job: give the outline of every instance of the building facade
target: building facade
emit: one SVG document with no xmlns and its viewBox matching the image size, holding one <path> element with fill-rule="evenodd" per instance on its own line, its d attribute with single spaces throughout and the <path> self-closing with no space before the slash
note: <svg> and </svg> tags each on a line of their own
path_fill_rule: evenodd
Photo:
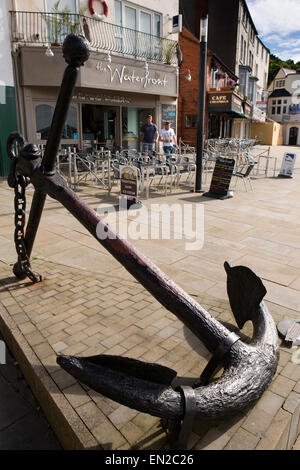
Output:
<svg viewBox="0 0 300 470">
<path fill-rule="evenodd" d="M 95 16 L 89 9 L 89 0 L 61 0 L 58 6 L 56 0 L 11 0 L 9 21 L 17 96 L 18 114 L 20 118 L 20 129 L 28 141 L 38 144 L 46 143 L 64 69 L 66 65 L 62 55 L 62 42 L 68 33 L 73 32 L 84 35 L 91 42 L 91 57 L 80 70 L 62 139 L 62 146 L 77 146 L 82 149 L 112 145 L 116 148 L 138 148 L 139 130 L 149 112 L 153 115 L 153 120 L 160 128 L 166 117 L 172 119 L 176 128 L 177 114 L 178 80 L 176 47 L 178 35 L 172 34 L 172 16 L 178 14 L 178 0 L 173 0 L 165 4 L 157 0 L 153 0 L 150 4 L 144 0 L 132 2 L 113 0 L 94 2 Z"/>
<path fill-rule="evenodd" d="M 180 0 L 180 11 L 183 16 L 183 23 L 187 30 L 194 35 L 196 40 L 199 36 L 199 23 L 201 14 L 208 14 L 208 64 L 212 63 L 213 67 L 208 70 L 207 132 L 205 137 L 225 137 L 250 138 L 252 120 L 255 115 L 256 122 L 262 122 L 266 115 L 267 97 L 267 86 L 269 62 L 269 51 L 260 40 L 246 3 L 244 0 L 229 0 L 225 2 L 221 0 L 192 0 L 188 2 Z M 199 43 L 194 48 L 193 58 L 191 62 L 194 66 L 199 55 Z M 183 49 L 183 58 L 185 61 L 185 43 L 180 34 L 180 44 Z M 181 85 L 184 80 L 180 78 L 180 98 L 184 98 Z M 194 101 L 198 99 L 198 92 L 193 92 Z M 189 66 L 183 62 L 184 68 Z M 191 56 L 190 50 L 187 56 Z M 198 88 L 195 83 L 194 89 Z"/>
<path fill-rule="evenodd" d="M 300 70 L 294 70 L 283 68 L 281 68 L 278 72 L 275 78 L 269 87 L 268 112 L 268 116 L 273 120 L 283 125 L 284 141 L 284 145 L 289 145 L 296 146 L 300 145 L 300 101 L 299 97 L 300 83 Z"/>
<path fill-rule="evenodd" d="M 8 174 L 10 165 L 6 150 L 6 140 L 9 133 L 18 129 L 17 115 L 16 110 L 16 101 L 12 59 L 10 47 L 10 38 L 8 24 L 8 9 L 5 1 L 2 1 L 0 5 L 0 19 L 2 26 L 0 36 L 1 64 L 0 75 L 0 120 L 1 124 L 0 129 L 0 176 L 4 176 Z"/>
</svg>

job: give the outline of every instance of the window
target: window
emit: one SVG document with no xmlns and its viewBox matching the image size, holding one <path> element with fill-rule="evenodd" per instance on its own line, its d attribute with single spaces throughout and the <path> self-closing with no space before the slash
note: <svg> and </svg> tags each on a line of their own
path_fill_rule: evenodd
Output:
<svg viewBox="0 0 300 470">
<path fill-rule="evenodd" d="M 161 37 L 161 25 L 162 27 L 161 15 L 157 13 L 153 13 L 144 8 L 134 7 L 119 0 L 115 0 L 115 25 L 121 26 L 138 31 L 156 36 Z"/>
<path fill-rule="evenodd" d="M 185 117 L 185 127 L 188 128 L 196 128 L 197 126 L 197 115 L 195 114 L 186 114 Z"/>
<path fill-rule="evenodd" d="M 247 43 L 242 34 L 241 39 L 241 45 L 240 56 L 240 60 L 242 64 L 246 64 L 247 45 Z"/>
<path fill-rule="evenodd" d="M 272 114 L 275 115 L 273 114 L 281 115 L 282 111 L 282 99 L 278 99 L 276 100 L 272 100 Z M 286 106 L 284 106 L 283 109 L 283 113 L 286 113 L 286 110 L 284 112 L 284 108 L 286 109 Z"/>
<path fill-rule="evenodd" d="M 248 18 L 247 11 L 248 10 L 244 9 L 242 17 L 242 22 L 246 30 L 247 30 L 248 22 Z"/>
<path fill-rule="evenodd" d="M 47 140 L 48 138 L 49 133 L 53 115 L 54 111 L 54 106 L 53 106 L 46 104 L 39 104 L 41 105 L 37 105 L 35 109 L 36 125 L 37 140 Z"/>
<path fill-rule="evenodd" d="M 243 55 L 244 41 L 243 36 L 241 36 L 241 40 L 240 53 L 240 61 L 243 62 Z"/>
<path fill-rule="evenodd" d="M 61 11 L 65 9 L 71 10 L 70 11 L 70 13 L 76 13 L 77 11 L 77 1 L 75 0 L 60 0 L 59 3 L 58 8 L 55 8 L 56 3 L 57 5 L 58 0 L 46 0 L 45 4 L 46 10 L 44 11 L 48 12 L 52 12 L 54 10 Z"/>
<path fill-rule="evenodd" d="M 48 140 L 54 110 L 54 105 L 44 104 L 38 104 L 35 108 L 36 128 L 37 140 Z M 74 106 L 71 106 L 68 112 L 62 135 L 62 139 L 74 140 L 78 140 L 77 110 Z"/>
<path fill-rule="evenodd" d="M 63 13 L 68 13 L 72 14 L 77 13 L 77 0 L 60 0 L 58 3 L 58 0 L 45 0 L 45 13 L 51 13 L 51 15 L 47 15 L 47 39 L 50 43 L 61 44 L 66 36 L 66 35 L 70 33 L 70 27 L 73 26 L 75 33 L 76 18 L 74 15 L 70 15 L 65 19 Z M 76 27 L 77 31 L 79 29 Z"/>
<path fill-rule="evenodd" d="M 260 45 L 259 41 L 257 41 L 257 57 L 259 54 L 259 49 Z"/>
<path fill-rule="evenodd" d="M 161 61 L 163 53 L 161 42 L 157 39 L 148 37 L 147 35 L 161 37 L 162 22 L 162 18 L 160 14 L 151 12 L 144 8 L 131 5 L 119 0 L 115 0 L 115 39 L 118 51 L 119 52 L 127 56 L 131 56 L 155 59 Z M 136 31 L 138 31 L 145 34 L 137 34 Z"/>
<path fill-rule="evenodd" d="M 249 53 L 249 65 L 251 68 L 252 70 L 253 68 L 253 63 L 254 57 L 252 52 L 250 50 Z"/>
<path fill-rule="evenodd" d="M 64 127 L 62 138 L 63 139 L 78 140 L 78 136 L 77 115 L 77 110 L 74 106 L 70 106 L 67 117 Z"/>
<path fill-rule="evenodd" d="M 284 88 L 285 86 L 285 80 L 276 80 L 275 83 L 275 88 Z"/>
</svg>

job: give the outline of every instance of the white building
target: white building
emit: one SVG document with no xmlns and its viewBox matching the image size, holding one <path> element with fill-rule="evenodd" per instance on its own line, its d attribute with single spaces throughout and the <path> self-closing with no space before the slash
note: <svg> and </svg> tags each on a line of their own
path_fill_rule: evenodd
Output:
<svg viewBox="0 0 300 470">
<path fill-rule="evenodd" d="M 281 68 L 272 82 L 269 87 L 268 114 L 271 119 L 280 123 L 284 126 L 284 145 L 300 145 L 300 101 L 299 97 L 300 89 L 300 71 L 283 68 Z"/>
<path fill-rule="evenodd" d="M 15 77 L 19 78 L 16 84 L 18 112 L 20 119 L 20 129 L 29 142 L 44 144 L 47 139 L 58 91 L 66 64 L 62 56 L 62 43 L 67 33 L 74 32 L 85 35 L 90 42 L 92 51 L 89 61 L 81 68 L 62 139 L 62 145 L 76 145 L 81 148 L 104 146 L 110 141 L 118 148 L 129 146 L 137 147 L 140 127 L 148 113 L 152 113 L 154 122 L 159 126 L 168 117 L 173 120 L 176 128 L 178 84 L 176 45 L 178 34 L 171 34 L 172 18 L 179 10 L 178 0 L 172 0 L 168 2 L 139 0 L 135 1 L 107 0 L 106 2 L 95 0 L 90 10 L 88 0 L 60 0 L 59 8 L 55 10 L 56 0 L 9 0 L 8 4 L 11 46 L 13 52 Z M 66 7 L 71 14 L 65 15 L 61 12 Z"/>
<path fill-rule="evenodd" d="M 240 0 L 239 5 L 237 35 L 237 43 L 235 63 L 235 73 L 239 78 L 239 93 L 245 97 L 245 114 L 248 119 L 235 119 L 233 127 L 233 137 L 249 138 L 251 133 L 251 119 L 254 114 L 259 112 L 256 110 L 257 104 L 267 103 L 267 89 L 270 52 L 260 39 L 245 0 Z M 247 115 L 247 107 L 249 111 Z"/>
</svg>

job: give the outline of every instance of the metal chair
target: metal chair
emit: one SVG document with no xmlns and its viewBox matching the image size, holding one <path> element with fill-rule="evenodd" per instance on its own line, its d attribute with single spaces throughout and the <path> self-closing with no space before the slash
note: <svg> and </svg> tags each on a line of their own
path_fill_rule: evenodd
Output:
<svg viewBox="0 0 300 470">
<path fill-rule="evenodd" d="M 238 166 L 236 170 L 237 171 L 234 171 L 232 176 L 236 177 L 235 187 L 237 184 L 238 178 L 242 179 L 243 183 L 244 181 L 245 190 L 248 191 L 246 182 L 247 183 L 248 182 L 251 189 L 253 192 L 253 187 L 251 181 L 250 175 L 255 165 L 254 163 L 249 163 L 251 164 L 243 164 Z"/>
</svg>

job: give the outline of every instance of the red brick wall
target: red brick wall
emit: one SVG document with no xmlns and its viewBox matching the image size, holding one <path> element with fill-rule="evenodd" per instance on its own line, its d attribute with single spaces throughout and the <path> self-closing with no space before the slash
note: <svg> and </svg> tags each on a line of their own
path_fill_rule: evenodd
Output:
<svg viewBox="0 0 300 470">
<path fill-rule="evenodd" d="M 200 47 L 199 42 L 196 37 L 185 28 L 183 26 L 183 31 L 180 35 L 179 43 L 180 45 L 183 57 L 183 62 L 180 68 L 179 83 L 178 116 L 178 125 L 177 138 L 181 137 L 184 142 L 188 142 L 192 145 L 196 145 L 197 139 L 197 129 L 185 128 L 185 114 L 198 114 L 198 96 L 199 64 Z M 210 71 L 210 56 L 208 56 L 207 65 L 207 78 L 209 81 Z M 188 72 L 189 68 L 192 78 L 190 82 L 185 79 Z M 206 113 L 206 117 L 205 130 L 207 127 L 207 110 Z M 207 89 L 209 84 L 207 83 Z"/>
</svg>

